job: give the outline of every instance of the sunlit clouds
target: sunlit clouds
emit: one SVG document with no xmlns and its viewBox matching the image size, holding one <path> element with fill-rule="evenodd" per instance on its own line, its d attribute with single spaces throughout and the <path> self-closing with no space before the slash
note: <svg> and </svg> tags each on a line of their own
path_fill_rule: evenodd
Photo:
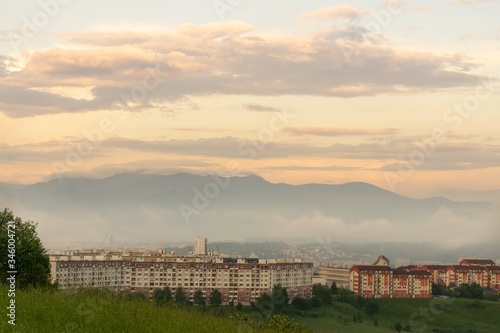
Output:
<svg viewBox="0 0 500 333">
<path fill-rule="evenodd" d="M 446 139 L 436 143 L 432 150 L 393 191 L 416 196 L 435 194 L 445 188 L 466 188 L 480 191 L 500 188 L 500 138 L 497 132 L 500 66 L 496 58 L 473 46 L 487 42 L 500 27 L 489 15 L 483 18 L 477 13 L 494 11 L 496 3 L 488 1 L 441 1 L 432 6 L 416 7 L 403 3 L 392 11 L 386 3 L 289 4 L 287 9 L 252 3 L 233 10 L 221 21 L 213 11 L 203 17 L 187 17 L 180 23 L 174 8 L 168 8 L 163 21 L 152 18 L 150 22 L 118 20 L 112 12 L 108 22 L 101 12 L 93 23 L 63 21 L 79 8 L 68 6 L 17 53 L 11 49 L 13 32 L 19 33 L 19 25 L 1 26 L 0 38 L 0 182 L 32 183 L 56 177 L 54 163 L 64 166 L 64 176 L 87 175 L 101 178 L 115 172 L 145 170 L 158 173 L 190 172 L 202 174 L 222 171 L 229 162 L 238 162 L 243 174 L 257 173 L 270 181 L 294 183 L 365 181 L 389 189 L 384 173 L 397 173 L 416 149 L 438 128 Z M 467 18 L 478 23 L 470 37 L 464 39 L 462 27 L 441 24 L 437 18 L 462 15 L 466 9 L 474 13 Z M 469 111 L 456 109 L 455 105 L 466 102 L 486 81 L 490 88 Z M 447 33 L 450 37 L 438 47 L 429 47 L 434 38 L 427 33 L 430 26 L 436 27 L 436 35 Z M 156 8 L 122 5 L 124 18 L 135 10 L 139 16 Z M 273 9 L 280 24 L 265 19 Z M 99 129 L 103 121 L 109 125 L 107 132 Z M 459 117 L 460 127 L 450 120 Z"/>
</svg>

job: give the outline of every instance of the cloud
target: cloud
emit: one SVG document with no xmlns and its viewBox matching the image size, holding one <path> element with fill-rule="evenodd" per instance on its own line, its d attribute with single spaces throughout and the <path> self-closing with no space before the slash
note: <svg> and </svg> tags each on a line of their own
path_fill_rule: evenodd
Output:
<svg viewBox="0 0 500 333">
<path fill-rule="evenodd" d="M 494 0 L 453 0 L 452 2 L 448 3 L 431 6 L 419 6 L 412 9 L 415 11 L 429 11 L 447 8 L 459 5 L 471 5 L 475 4 L 486 3 L 496 1 Z"/>
<path fill-rule="evenodd" d="M 417 239 L 422 242 L 436 242 L 447 246 L 456 245 L 475 244 L 487 241 L 494 241 L 495 237 L 489 230 L 498 229 L 496 221 L 497 217 L 494 213 L 485 215 L 478 219 L 471 220 L 461 216 L 457 216 L 445 208 L 440 208 L 432 217 L 418 223 L 414 223 L 384 219 L 364 220 L 357 223 L 349 223 L 333 216 L 326 216 L 319 212 L 315 212 L 292 219 L 280 216 L 276 216 L 270 225 L 274 228 L 267 227 L 266 235 L 270 237 L 295 237 L 299 234 L 303 237 L 323 237 L 327 235 L 335 235 L 335 239 L 341 239 L 347 242 L 351 241 L 360 242 L 380 242 L 397 240 L 401 242 L 413 242 Z M 474 225 L 478 232 L 470 233 L 471 225 Z M 444 241 L 442 235 L 447 235 Z"/>
<path fill-rule="evenodd" d="M 7 62 L 13 60 L 11 59 L 13 58 L 2 55 L 0 55 L 0 78 L 6 76 L 8 73 L 7 66 Z"/>
<path fill-rule="evenodd" d="M 297 135 L 304 135 L 327 136 L 353 136 L 376 135 L 390 135 L 398 133 L 398 129 L 390 128 L 385 129 L 371 128 L 345 128 L 323 127 L 288 127 L 283 130 L 290 133 Z"/>
<path fill-rule="evenodd" d="M 332 21 L 341 19 L 348 20 L 354 20 L 358 19 L 363 16 L 367 15 L 367 13 L 362 12 L 349 5 L 343 5 L 339 6 L 333 6 L 324 8 L 314 11 L 305 13 L 300 15 L 296 17 L 297 20 L 302 21 L 310 19 L 314 19 L 328 21 Z"/>
<path fill-rule="evenodd" d="M 491 2 L 495 0 L 454 0 L 454 3 L 457 4 L 462 4 L 460 5 L 467 4 L 484 3 Z"/>
<path fill-rule="evenodd" d="M 158 159 L 173 159 L 178 160 L 180 155 L 185 159 L 196 159 L 223 166 L 227 160 L 256 160 L 295 157 L 323 160 L 323 166 L 311 165 L 322 170 L 345 170 L 353 168 L 367 169 L 366 160 L 375 162 L 369 169 L 378 168 L 382 171 L 398 171 L 402 165 L 406 165 L 410 155 L 422 162 L 413 167 L 418 170 L 469 170 L 499 167 L 500 163 L 500 143 L 485 141 L 482 137 L 464 136 L 450 136 L 446 142 L 437 144 L 431 154 L 424 153 L 418 148 L 426 137 L 420 136 L 406 136 L 398 135 L 395 129 L 357 129 L 311 128 L 292 128 L 291 134 L 295 131 L 306 139 L 310 136 L 334 137 L 341 136 L 369 136 L 364 142 L 347 144 L 339 142 L 333 143 L 283 142 L 276 141 L 262 142 L 256 136 L 252 138 L 241 138 L 229 136 L 221 137 L 177 140 L 145 140 L 116 137 L 109 138 L 101 142 L 92 152 L 92 157 L 106 156 L 111 151 L 119 155 L 125 153 L 140 159 L 150 158 L 150 153 L 156 153 Z M 30 144 L 14 145 L 0 144 L 0 163 L 26 162 L 41 163 L 64 162 L 69 152 L 82 141 L 77 138 L 68 138 L 63 141 L 50 141 Z M 151 169 L 152 165 L 147 163 L 144 168 Z M 180 164 L 170 165 L 171 167 L 180 168 Z M 186 162 L 186 165 L 195 167 L 195 164 Z M 336 166 L 339 160 L 343 163 Z M 425 156 L 421 159 L 416 157 Z"/>
<path fill-rule="evenodd" d="M 248 111 L 267 112 L 280 112 L 281 110 L 277 108 L 258 104 L 251 103 L 249 104 L 245 104 L 244 103 L 243 108 Z"/>
<path fill-rule="evenodd" d="M 101 32 L 92 31 L 61 35 L 70 41 L 65 47 L 36 51 L 29 57 L 23 69 L 0 78 L 0 111 L 12 118 L 48 114 L 105 110 L 120 108 L 140 112 L 146 110 L 170 110 L 164 106 L 194 96 L 219 95 L 245 95 L 264 96 L 305 95 L 343 97 L 370 96 L 385 93 L 406 93 L 418 91 L 440 91 L 476 85 L 482 77 L 471 72 L 479 65 L 464 55 L 442 55 L 398 49 L 374 36 L 364 29 L 355 27 L 331 28 L 302 35 L 286 34 L 271 35 L 252 31 L 253 27 L 243 22 L 223 22 L 201 26 L 185 25 L 169 31 L 147 32 L 135 32 L 129 35 L 127 31 Z M 244 108 L 255 111 L 273 110 L 261 105 L 249 104 Z M 89 91 L 85 98 L 70 92 L 83 87 Z"/>
</svg>

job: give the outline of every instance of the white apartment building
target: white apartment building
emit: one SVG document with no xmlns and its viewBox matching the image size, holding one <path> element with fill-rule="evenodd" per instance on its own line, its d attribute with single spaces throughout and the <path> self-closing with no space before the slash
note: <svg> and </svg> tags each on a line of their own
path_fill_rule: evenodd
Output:
<svg viewBox="0 0 500 333">
<path fill-rule="evenodd" d="M 223 303 L 235 302 L 247 305 L 265 293 L 270 294 L 274 285 L 280 284 L 287 289 L 290 299 L 297 297 L 311 298 L 312 288 L 312 263 L 303 263 L 297 259 L 286 259 L 260 260 L 256 258 L 224 258 L 212 256 L 179 256 L 174 253 L 167 254 L 163 251 L 142 253 L 143 252 L 115 252 L 95 251 L 83 253 L 76 251 L 70 251 L 50 255 L 52 280 L 57 282 L 62 289 L 85 287 L 102 287 L 119 291 L 142 292 L 151 296 L 155 289 L 169 286 L 173 291 L 180 286 L 192 301 L 195 292 L 200 289 L 207 299 L 213 290 L 217 289 L 222 293 Z"/>
</svg>

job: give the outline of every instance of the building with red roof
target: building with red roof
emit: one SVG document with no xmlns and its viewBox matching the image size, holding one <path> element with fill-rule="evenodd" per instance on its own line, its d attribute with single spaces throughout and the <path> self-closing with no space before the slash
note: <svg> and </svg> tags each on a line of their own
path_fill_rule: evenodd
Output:
<svg viewBox="0 0 500 333">
<path fill-rule="evenodd" d="M 432 298 L 432 283 L 444 286 L 478 283 L 481 287 L 500 291 L 500 267 L 495 265 L 494 261 L 487 259 L 462 259 L 458 265 L 426 265 L 420 266 L 410 265 L 394 269 L 390 267 L 390 262 L 386 257 L 380 256 L 373 265 L 355 265 L 350 270 L 350 290 L 356 295 L 360 295 L 367 298 Z"/>
</svg>

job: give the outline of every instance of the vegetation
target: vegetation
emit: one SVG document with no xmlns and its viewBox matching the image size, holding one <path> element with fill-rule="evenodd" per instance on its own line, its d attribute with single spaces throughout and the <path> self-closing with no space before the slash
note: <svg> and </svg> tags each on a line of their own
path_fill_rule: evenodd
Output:
<svg viewBox="0 0 500 333">
<path fill-rule="evenodd" d="M 22 290 L 16 293 L 16 326 L 9 325 L 6 320 L 0 321 L 0 332 L 55 333 L 74 333 L 81 332 L 104 333 L 114 332 L 129 333 L 141 332 L 150 333 L 192 333 L 211 333 L 258 332 L 269 333 L 292 332 L 299 333 L 311 332 L 305 329 L 301 331 L 288 330 L 289 327 L 302 327 L 286 316 L 273 317 L 270 321 L 260 324 L 231 319 L 225 317 L 217 317 L 212 314 L 198 311 L 198 307 L 157 306 L 149 300 L 139 297 L 129 297 L 125 295 L 118 295 L 100 290 L 84 290 L 69 292 L 53 290 L 43 290 L 39 288 Z M 0 288 L 0 303 L 5 304 L 7 289 L 3 284 Z"/>
<path fill-rule="evenodd" d="M 155 290 L 153 297 L 155 304 L 160 305 L 165 305 L 170 304 L 173 298 L 171 290 L 169 287 L 163 287 L 165 288 Z"/>
<path fill-rule="evenodd" d="M 222 305 L 222 295 L 218 289 L 214 289 L 210 295 L 209 301 L 210 305 L 216 307 Z"/>
<path fill-rule="evenodd" d="M 379 314 L 380 310 L 380 307 L 378 303 L 374 301 L 367 301 L 365 305 L 365 310 L 366 314 L 370 316 L 373 320 L 375 316 L 375 315 Z"/>
<path fill-rule="evenodd" d="M 16 278 L 16 288 L 37 287 L 46 287 L 50 285 L 50 262 L 49 257 L 39 238 L 36 230 L 37 224 L 31 221 L 24 221 L 19 217 L 15 217 L 13 213 L 8 209 L 4 209 L 0 214 L 0 278 L 2 283 L 6 283 L 7 279 L 10 275 L 8 271 L 17 271 Z"/>
<path fill-rule="evenodd" d="M 330 289 L 332 295 L 337 295 L 338 293 L 338 288 L 335 281 L 334 281 L 331 286 Z"/>
<path fill-rule="evenodd" d="M 468 298 L 475 299 L 483 299 L 484 297 L 484 291 L 482 287 L 478 284 L 474 282 L 475 283 L 469 284 L 462 284 L 458 287 L 455 290 L 455 296 L 458 297 Z"/>
<path fill-rule="evenodd" d="M 194 304 L 200 306 L 204 306 L 206 302 L 205 299 L 204 295 L 203 297 L 203 293 L 201 290 L 197 290 L 194 294 L 193 296 L 193 300 Z"/>
<path fill-rule="evenodd" d="M 178 287 L 176 290 L 174 297 L 175 303 L 178 305 L 184 305 L 188 303 L 188 300 L 186 295 L 182 287 Z"/>
<path fill-rule="evenodd" d="M 497 314 L 500 310 L 500 303 L 481 300 L 475 300 L 460 298 L 436 299 L 380 299 L 366 301 L 364 309 L 358 309 L 348 302 L 333 301 L 331 305 L 304 311 L 297 310 L 292 316 L 297 322 L 312 329 L 316 333 L 337 333 L 350 332 L 367 333 L 396 332 L 398 328 L 403 332 L 456 333 L 486 333 L 497 332 L 500 325 L 500 318 Z M 374 320 L 371 320 L 371 315 L 367 314 L 367 306 L 373 302 L 379 305 L 379 312 Z"/>
</svg>

